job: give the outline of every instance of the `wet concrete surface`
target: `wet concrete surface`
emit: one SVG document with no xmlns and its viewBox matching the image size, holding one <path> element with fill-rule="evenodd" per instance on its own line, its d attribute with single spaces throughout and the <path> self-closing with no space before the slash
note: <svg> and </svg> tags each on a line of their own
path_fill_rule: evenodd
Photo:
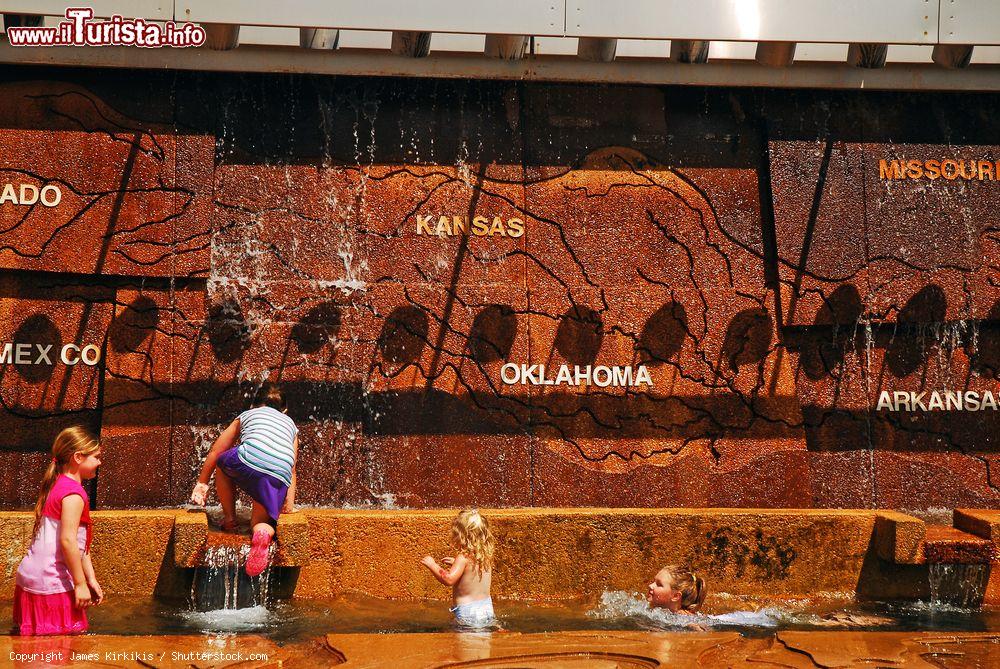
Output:
<svg viewBox="0 0 1000 669">
<path fill-rule="evenodd" d="M 396 634 L 338 634 L 282 645 L 257 635 L 189 636 L 160 636 L 0 637 L 0 653 L 9 666 L 187 667 L 201 669 L 212 667 L 276 667 L 411 668 L 438 667 L 598 669 L 602 668 L 639 669 L 650 667 L 790 667 L 799 668 L 828 667 L 986 668 L 1000 665 L 1000 633 L 801 632 L 783 631 L 767 637 L 747 638 L 735 632 L 601 632 L 589 631 L 542 634 L 488 633 Z"/>
</svg>

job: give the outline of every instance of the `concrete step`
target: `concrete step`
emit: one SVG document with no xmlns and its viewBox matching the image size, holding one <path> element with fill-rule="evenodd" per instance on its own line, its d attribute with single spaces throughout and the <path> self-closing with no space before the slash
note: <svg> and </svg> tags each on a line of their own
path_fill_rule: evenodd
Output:
<svg viewBox="0 0 1000 669">
<path fill-rule="evenodd" d="M 251 537 L 249 533 L 229 533 L 210 528 L 206 513 L 202 510 L 192 510 L 187 513 L 178 515 L 175 520 L 173 537 L 175 565 L 187 568 L 204 566 L 210 561 L 215 561 L 219 555 L 231 551 L 234 556 L 240 554 L 242 547 L 250 545 Z M 303 566 L 309 562 L 309 542 L 308 521 L 304 513 L 282 515 L 279 525 L 277 550 L 273 562 L 274 566 L 289 567 Z"/>
<path fill-rule="evenodd" d="M 954 527 L 930 525 L 927 529 L 923 545 L 923 561 L 928 564 L 988 564 L 994 559 L 995 546 L 992 540 L 983 538 L 963 531 Z"/>
<path fill-rule="evenodd" d="M 927 525 L 923 520 L 903 513 L 891 511 L 881 511 L 877 513 L 874 531 L 874 540 L 878 556 L 885 561 L 902 565 L 939 564 L 986 564 L 996 559 L 996 538 L 1000 537 L 1000 512 L 956 510 L 954 516 L 954 527 L 939 525 Z"/>
<path fill-rule="evenodd" d="M 996 543 L 1000 541 L 1000 510 L 978 509 L 955 509 L 953 513 L 953 525 L 957 528 L 985 539 L 989 539 Z"/>
</svg>

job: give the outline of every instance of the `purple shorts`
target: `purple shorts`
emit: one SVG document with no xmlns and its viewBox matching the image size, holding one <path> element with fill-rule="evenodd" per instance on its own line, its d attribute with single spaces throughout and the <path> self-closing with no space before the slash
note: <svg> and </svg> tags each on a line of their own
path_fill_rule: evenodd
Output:
<svg viewBox="0 0 1000 669">
<path fill-rule="evenodd" d="M 217 461 L 218 467 L 234 482 L 237 487 L 245 492 L 255 501 L 261 504 L 266 510 L 270 518 L 276 522 L 281 512 L 289 488 L 277 478 L 261 472 L 244 463 L 239 457 L 237 448 L 231 448 L 220 455 Z"/>
</svg>

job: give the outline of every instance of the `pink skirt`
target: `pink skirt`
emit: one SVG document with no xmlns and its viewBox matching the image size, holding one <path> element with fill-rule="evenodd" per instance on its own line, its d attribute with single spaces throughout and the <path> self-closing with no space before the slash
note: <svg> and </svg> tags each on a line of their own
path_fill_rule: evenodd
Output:
<svg viewBox="0 0 1000 669">
<path fill-rule="evenodd" d="M 43 595 L 27 592 L 16 585 L 13 602 L 13 613 L 14 633 L 22 635 L 55 635 L 83 633 L 89 628 L 85 610 L 74 607 L 74 592 L 66 592 Z"/>
</svg>

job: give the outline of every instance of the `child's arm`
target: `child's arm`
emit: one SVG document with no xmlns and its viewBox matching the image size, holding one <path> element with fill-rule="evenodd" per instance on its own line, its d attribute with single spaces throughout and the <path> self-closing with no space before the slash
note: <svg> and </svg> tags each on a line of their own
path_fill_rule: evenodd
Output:
<svg viewBox="0 0 1000 669">
<path fill-rule="evenodd" d="M 294 505 L 297 479 L 296 474 L 297 470 L 297 462 L 298 440 L 296 435 L 293 445 L 293 452 L 296 460 L 296 464 L 292 466 L 291 482 L 286 495 L 285 501 L 282 508 L 281 513 L 294 513 L 295 509 Z"/>
<path fill-rule="evenodd" d="M 204 463 L 198 479 L 198 483 L 207 485 L 215 469 L 217 460 L 221 454 L 237 445 L 240 432 L 240 420 L 237 418 L 223 431 L 213 444 Z"/>
<path fill-rule="evenodd" d="M 87 584 L 77 538 L 80 520 L 83 512 L 84 501 L 81 496 L 74 494 L 63 497 L 61 513 L 61 526 L 59 538 L 59 543 L 64 560 L 69 570 L 74 583 L 75 607 L 84 608 L 90 605 L 92 598 L 90 590 Z"/>
<path fill-rule="evenodd" d="M 96 578 L 90 554 L 91 553 L 87 552 L 82 555 L 82 565 L 86 581 L 93 595 L 93 605 L 98 605 L 103 601 L 104 595 L 103 591 Z"/>
<path fill-rule="evenodd" d="M 460 579 L 469 560 L 462 554 L 460 554 L 453 559 L 450 569 L 446 569 L 438 564 L 434 558 L 430 556 L 425 556 L 422 561 L 422 564 L 427 567 L 438 581 L 444 585 L 449 586 L 454 586 Z"/>
</svg>

